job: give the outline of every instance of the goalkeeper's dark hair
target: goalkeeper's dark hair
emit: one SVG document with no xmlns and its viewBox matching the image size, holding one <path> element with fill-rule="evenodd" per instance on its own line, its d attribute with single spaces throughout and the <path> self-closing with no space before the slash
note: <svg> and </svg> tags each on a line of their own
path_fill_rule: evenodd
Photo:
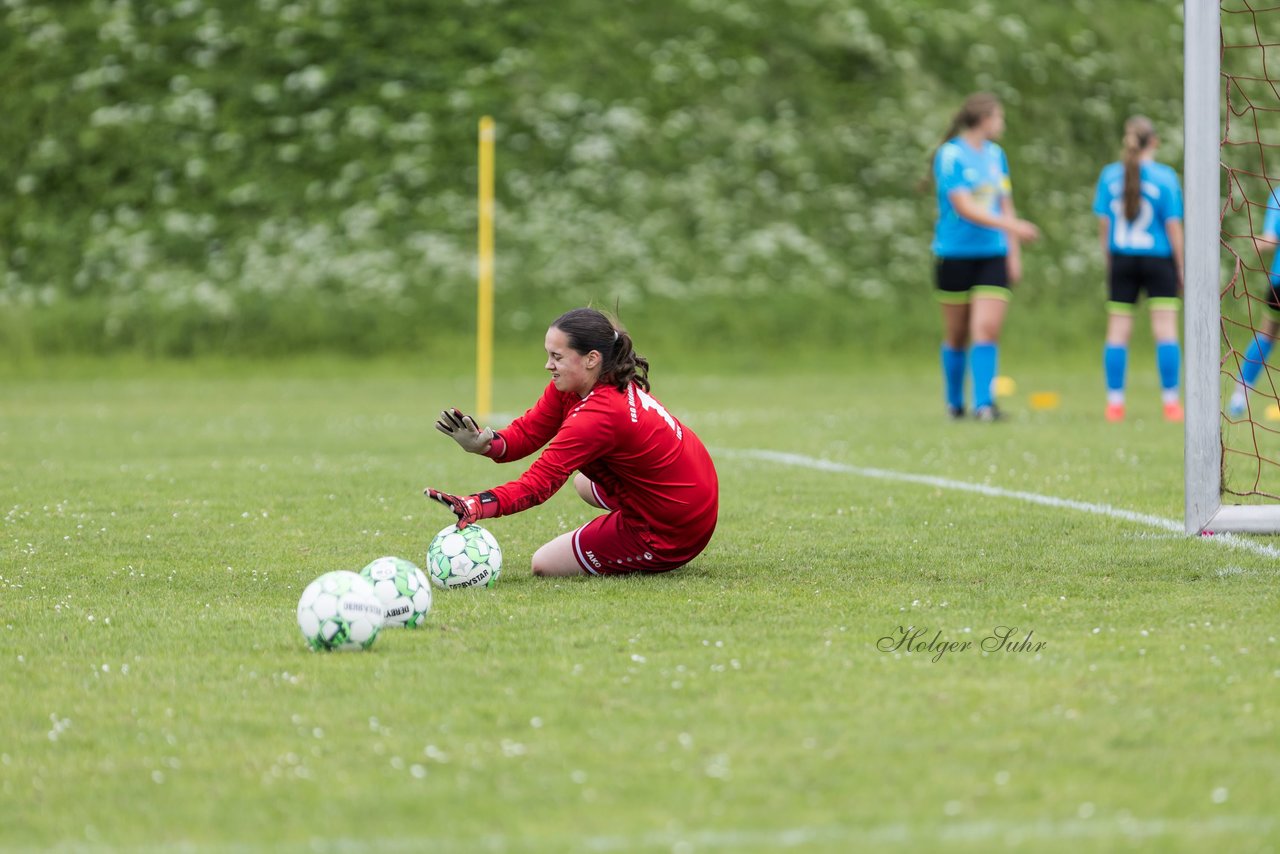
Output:
<svg viewBox="0 0 1280 854">
<path fill-rule="evenodd" d="M 1133 221 L 1139 213 L 1141 204 L 1141 157 L 1156 137 L 1154 125 L 1150 119 L 1141 115 L 1134 115 L 1127 120 L 1124 127 L 1122 163 L 1124 170 L 1123 199 L 1124 214 L 1126 221 Z"/>
<path fill-rule="evenodd" d="M 928 171 L 923 179 L 918 183 L 917 188 L 921 193 L 932 187 L 934 181 L 933 162 L 941 146 L 964 130 L 977 126 L 997 109 L 1001 107 L 1001 101 L 997 95 L 987 92 L 978 92 L 968 96 L 954 115 L 946 132 L 930 154 Z"/>
<path fill-rule="evenodd" d="M 571 310 L 561 315 L 552 325 L 566 335 L 570 347 L 583 356 L 594 350 L 600 353 L 602 358 L 599 382 L 609 384 L 624 392 L 632 381 L 646 391 L 650 390 L 648 360 L 636 353 L 630 335 L 609 317 L 596 309 L 584 307 Z"/>
</svg>

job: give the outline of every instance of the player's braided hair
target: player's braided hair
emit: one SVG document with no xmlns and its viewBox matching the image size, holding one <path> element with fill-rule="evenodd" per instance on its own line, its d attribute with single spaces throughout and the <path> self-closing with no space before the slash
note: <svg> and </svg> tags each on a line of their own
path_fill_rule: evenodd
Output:
<svg viewBox="0 0 1280 854">
<path fill-rule="evenodd" d="M 975 127 L 1002 105 L 997 95 L 986 92 L 978 92 L 968 96 L 954 115 L 946 132 L 930 154 L 929 161 L 929 168 L 924 178 L 919 182 L 918 189 L 922 192 L 926 191 L 933 185 L 933 162 L 940 147 L 963 130 Z"/>
<path fill-rule="evenodd" d="M 632 381 L 646 391 L 651 390 L 648 379 L 649 361 L 636 353 L 629 334 L 614 324 L 610 318 L 598 310 L 584 307 L 571 310 L 561 315 L 552 325 L 566 335 L 570 347 L 583 356 L 594 350 L 601 354 L 602 360 L 599 382 L 611 384 L 623 392 Z"/>
<path fill-rule="evenodd" d="M 1126 121 L 1123 142 L 1124 188 L 1123 192 L 1124 212 L 1126 220 L 1133 221 L 1139 213 L 1141 200 L 1141 156 L 1156 134 L 1151 119 L 1137 114 Z"/>
</svg>

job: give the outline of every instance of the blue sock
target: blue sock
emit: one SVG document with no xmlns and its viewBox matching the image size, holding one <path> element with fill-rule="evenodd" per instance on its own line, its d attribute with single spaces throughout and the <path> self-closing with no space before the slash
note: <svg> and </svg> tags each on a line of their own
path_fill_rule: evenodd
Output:
<svg viewBox="0 0 1280 854">
<path fill-rule="evenodd" d="M 1266 362 L 1274 344 L 1273 339 L 1260 335 L 1256 335 L 1245 354 L 1241 372 L 1241 378 L 1246 386 L 1253 387 L 1256 380 Z"/>
<path fill-rule="evenodd" d="M 966 352 L 962 349 L 954 349 L 943 343 L 941 350 L 941 359 L 945 385 L 946 399 L 948 405 L 957 408 L 962 408 L 964 404 L 964 381 L 966 366 Z"/>
<path fill-rule="evenodd" d="M 970 360 L 972 372 L 975 409 L 992 405 L 992 386 L 997 367 L 998 346 L 994 343 L 982 343 L 972 345 L 970 349 Z"/>
<path fill-rule="evenodd" d="M 1104 349 L 1104 366 L 1107 390 L 1113 392 L 1123 392 L 1125 388 L 1128 349 L 1126 345 L 1117 345 L 1107 344 Z"/>
<path fill-rule="evenodd" d="M 1157 342 L 1156 351 L 1158 368 L 1162 389 L 1168 391 L 1177 389 L 1179 384 L 1181 349 L 1179 343 L 1175 340 Z"/>
</svg>

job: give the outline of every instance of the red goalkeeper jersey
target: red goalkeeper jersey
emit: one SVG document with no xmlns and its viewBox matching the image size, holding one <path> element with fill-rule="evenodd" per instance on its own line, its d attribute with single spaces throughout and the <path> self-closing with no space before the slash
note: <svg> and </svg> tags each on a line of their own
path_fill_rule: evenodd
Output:
<svg viewBox="0 0 1280 854">
<path fill-rule="evenodd" d="M 656 555 L 671 561 L 691 560 L 708 544 L 718 516 L 718 479 L 711 457 L 698 437 L 667 411 L 653 396 L 632 382 L 625 392 L 599 383 L 584 399 L 573 392 L 558 392 L 552 383 L 533 407 L 500 432 L 489 455 L 500 463 L 520 459 L 551 442 L 529 469 L 516 480 L 490 490 L 498 500 L 499 515 L 509 515 L 544 502 L 553 495 L 576 469 L 602 488 L 623 518 L 650 546 Z"/>
</svg>

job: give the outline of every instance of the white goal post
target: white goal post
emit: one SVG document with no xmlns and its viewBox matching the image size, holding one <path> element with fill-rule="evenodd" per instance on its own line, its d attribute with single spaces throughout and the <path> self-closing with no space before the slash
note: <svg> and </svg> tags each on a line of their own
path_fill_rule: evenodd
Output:
<svg viewBox="0 0 1280 854">
<path fill-rule="evenodd" d="M 1223 136 L 1221 113 L 1221 0 L 1184 0 L 1184 158 L 1185 192 L 1184 329 L 1186 361 L 1185 480 L 1185 529 L 1187 533 L 1222 532 L 1277 533 L 1280 529 L 1280 505 L 1223 505 L 1222 395 L 1221 390 L 1222 350 L 1220 255 L 1222 200 L 1220 188 L 1222 172 L 1220 147 Z"/>
</svg>

